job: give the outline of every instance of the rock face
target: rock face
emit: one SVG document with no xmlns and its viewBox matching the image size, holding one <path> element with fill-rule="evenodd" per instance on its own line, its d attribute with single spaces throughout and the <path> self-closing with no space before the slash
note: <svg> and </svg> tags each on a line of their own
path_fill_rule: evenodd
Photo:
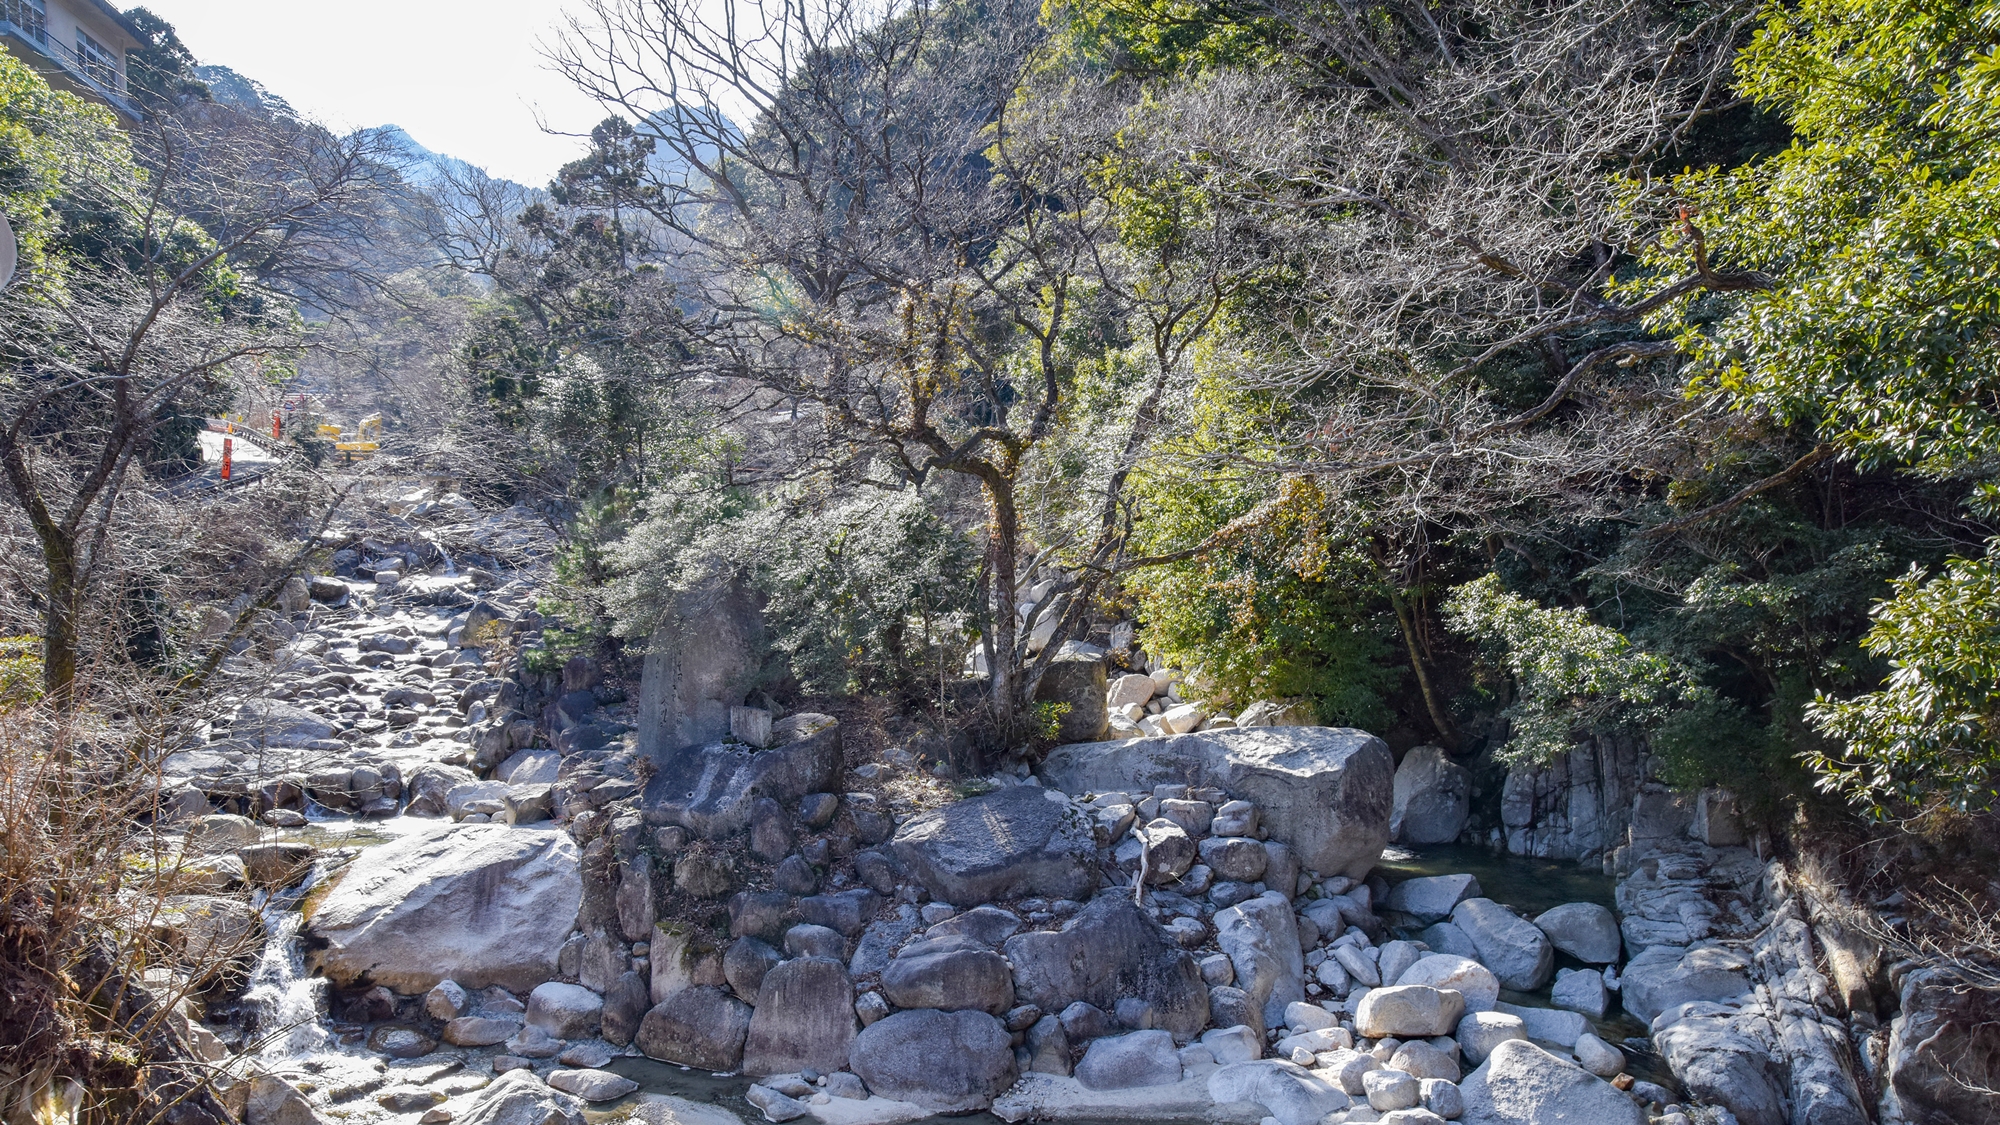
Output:
<svg viewBox="0 0 2000 1125">
<path fill-rule="evenodd" d="M 1532 991 L 1545 985 L 1553 975 L 1554 950 L 1547 938 L 1536 926 L 1489 899 L 1473 898 L 1460 903 L 1452 912 L 1452 923 L 1466 934 L 1480 953 L 1479 960 L 1490 969 L 1503 987 L 1523 991 Z"/>
<path fill-rule="evenodd" d="M 1082 654 L 1063 654 L 1052 660 L 1037 687 L 1035 700 L 1067 705 L 1069 709 L 1059 718 L 1057 737 L 1063 743 L 1091 742 L 1105 738 L 1108 732 L 1109 715 L 1107 701 L 1105 664 L 1101 656 Z"/>
<path fill-rule="evenodd" d="M 1047 1012 L 1058 1012 L 1078 1000 L 1109 1011 L 1121 998 L 1138 998 L 1152 1006 L 1155 1024 L 1183 1043 L 1201 1032 L 1210 1017 L 1209 995 L 1197 962 L 1161 927 L 1123 895 L 1106 895 L 1094 900 L 1058 932 L 1037 931 L 1016 935 L 1006 941 L 1005 951 L 1013 966 L 1015 994 L 1020 1003 L 1033 1004 Z"/>
<path fill-rule="evenodd" d="M 910 819 L 897 831 L 892 845 L 897 858 L 934 898 L 964 908 L 996 900 L 1034 895 L 1083 900 L 1097 887 L 1096 849 L 1089 824 L 1067 804 L 1048 800 L 1039 787 L 1024 785 L 961 801 Z"/>
<path fill-rule="evenodd" d="M 933 1113 L 952 1114 L 983 1110 L 1017 1079 L 1016 1061 L 1006 1029 L 997 1019 L 980 1012 L 964 1011 L 950 1013 L 928 1009 L 897 1012 L 867 1027 L 855 1040 L 849 1055 L 850 1067 L 876 1096 L 913 1103 Z"/>
<path fill-rule="evenodd" d="M 1214 919 L 1219 947 L 1230 957 L 1237 983 L 1260 1007 L 1265 1028 L 1281 1025 L 1288 1004 L 1304 999 L 1304 967 L 1297 926 L 1288 897 L 1274 891 L 1218 912 Z"/>
<path fill-rule="evenodd" d="M 1487 1059 L 1459 1085 L 1464 1107 L 1460 1125 L 1517 1125 L 1522 1122 L 1588 1125 L 1647 1125 L 1647 1116 L 1631 1098 L 1580 1067 L 1519 1039 L 1496 1043 Z"/>
<path fill-rule="evenodd" d="M 689 595 L 677 600 L 650 638 L 641 676 L 639 711 L 639 749 L 659 760 L 681 748 L 718 740 L 730 733 L 730 707 L 741 705 L 760 668 L 764 641 L 761 611 L 749 591 L 738 584 L 716 598 L 702 599 Z"/>
<path fill-rule="evenodd" d="M 649 1011 L 642 1021 L 635 1042 L 648 1057 L 712 1071 L 735 1070 L 740 1062 L 752 1017 L 750 1006 L 711 985 L 683 989 Z"/>
<path fill-rule="evenodd" d="M 1391 826 L 1393 840 L 1415 844 L 1447 843 L 1456 839 L 1466 824 L 1470 812 L 1471 774 L 1438 746 L 1424 745 L 1409 749 L 1394 775 Z"/>
<path fill-rule="evenodd" d="M 652 826 L 679 825 L 702 837 L 713 839 L 748 829 L 757 800 L 767 798 L 785 802 L 837 787 L 842 760 L 838 722 L 827 715 L 799 714 L 773 724 L 774 747 L 756 751 L 736 744 L 711 743 L 665 752 L 644 793 L 645 821 Z"/>
<path fill-rule="evenodd" d="M 765 974 L 744 1045 L 743 1068 L 746 1073 L 761 1076 L 810 1068 L 829 1073 L 844 1068 L 858 1029 L 852 984 L 840 962 L 804 956 L 783 963 Z"/>
<path fill-rule="evenodd" d="M 1212 785 L 1256 803 L 1272 836 L 1289 844 L 1301 865 L 1324 874 L 1364 878 L 1388 842 L 1394 772 L 1394 760 L 1383 740 L 1357 729 L 1324 727 L 1256 727 L 1058 747 L 1041 764 L 1043 779 L 1068 793 L 1149 790 L 1160 784 Z"/>
<path fill-rule="evenodd" d="M 557 975 L 557 954 L 574 927 L 583 897 L 576 847 L 565 832 L 494 825 L 442 825 L 363 852 L 313 914 L 309 931 L 326 945 L 312 957 L 320 972 L 344 986 L 368 980 L 405 994 L 420 994 L 447 978 L 473 990 L 496 985 L 522 994 Z"/>
<path fill-rule="evenodd" d="M 297 705 L 273 699 L 258 699 L 245 702 L 239 707 L 230 730 L 232 738 L 246 741 L 255 746 L 274 748 L 303 748 L 316 741 L 334 737 L 335 728 L 321 717 Z"/>
</svg>

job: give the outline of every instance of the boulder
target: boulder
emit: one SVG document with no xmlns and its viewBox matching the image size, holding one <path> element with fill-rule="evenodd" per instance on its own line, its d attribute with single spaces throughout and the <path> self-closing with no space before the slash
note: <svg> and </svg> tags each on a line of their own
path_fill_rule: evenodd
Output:
<svg viewBox="0 0 2000 1125">
<path fill-rule="evenodd" d="M 1471 773 L 1456 762 L 1439 746 L 1423 745 L 1409 749 L 1394 775 L 1390 826 L 1393 840 L 1413 844 L 1439 844 L 1454 841 L 1468 821 L 1471 790 Z"/>
<path fill-rule="evenodd" d="M 1304 968 L 1297 927 L 1288 896 L 1276 892 L 1267 893 L 1216 913 L 1214 920 L 1218 945 L 1231 959 L 1237 984 L 1261 1007 L 1262 1027 L 1280 1026 L 1287 1004 L 1304 999 Z"/>
<path fill-rule="evenodd" d="M 1047 667 L 1036 689 L 1035 700 L 1068 707 L 1057 721 L 1057 741 L 1065 743 L 1087 743 L 1104 739 L 1108 733 L 1109 711 L 1106 699 L 1106 671 L 1103 656 L 1067 652 L 1054 658 Z"/>
<path fill-rule="evenodd" d="M 1456 1038 L 1464 1058 L 1475 1065 L 1485 1060 L 1499 1043 L 1510 1040 L 1526 1041 L 1528 1036 L 1524 1021 L 1513 1015 L 1493 1011 L 1469 1012 L 1456 1027 Z"/>
<path fill-rule="evenodd" d="M 644 974 L 629 970 L 616 977 L 606 994 L 602 1018 L 602 1035 L 606 1041 L 619 1046 L 629 1045 L 634 1039 L 645 1014 L 652 1006 L 648 982 Z"/>
<path fill-rule="evenodd" d="M 783 962 L 764 976 L 743 1049 L 744 1073 L 761 1076 L 809 1068 L 828 1073 L 844 1068 L 858 1029 L 852 982 L 838 960 L 805 957 Z"/>
<path fill-rule="evenodd" d="M 1070 1044 L 1060 1018 L 1055 1015 L 1044 1015 L 1026 1032 L 1024 1045 L 1029 1055 L 1025 1071 L 1066 1076 L 1071 1075 Z"/>
<path fill-rule="evenodd" d="M 260 1074 L 250 1080 L 244 1107 L 244 1125 L 323 1125 L 323 1121 L 300 1091 L 278 1075 Z"/>
<path fill-rule="evenodd" d="M 1391 983 L 1407 985 L 1426 985 L 1440 989 L 1453 989 L 1463 994 L 1466 1012 L 1492 1011 L 1498 999 L 1501 984 L 1492 973 L 1477 961 L 1447 954 L 1427 954 L 1420 958 Z"/>
<path fill-rule="evenodd" d="M 1401 1071 L 1419 1079 L 1433 1079 L 1457 1083 L 1461 1076 L 1461 1069 L 1455 1057 L 1456 1051 L 1449 1052 L 1424 1040 L 1413 1040 L 1400 1046 L 1386 1065 L 1390 1069 Z"/>
<path fill-rule="evenodd" d="M 1449 917 L 1460 902 L 1480 896 L 1481 890 L 1475 877 L 1468 873 L 1407 879 L 1394 885 L 1383 905 L 1387 910 L 1411 915 L 1420 924 L 1432 923 Z"/>
<path fill-rule="evenodd" d="M 1196 854 L 1196 845 L 1185 830 L 1174 821 L 1161 817 L 1134 829 L 1132 833 L 1143 849 L 1147 884 L 1158 885 L 1177 881 L 1192 867 Z"/>
<path fill-rule="evenodd" d="M 1479 961 L 1490 969 L 1503 987 L 1519 991 L 1534 991 L 1546 984 L 1554 972 L 1554 950 L 1547 938 L 1536 926 L 1488 898 L 1472 898 L 1459 903 L 1452 912 L 1452 923 L 1463 931 L 1479 951 Z"/>
<path fill-rule="evenodd" d="M 1238 727 L 1308 727 L 1316 725 L 1317 720 L 1314 708 L 1309 701 L 1298 699 L 1268 700 L 1254 702 L 1237 716 L 1236 721 Z"/>
<path fill-rule="evenodd" d="M 750 1006 L 715 987 L 703 985 L 681 990 L 647 1013 L 634 1042 L 650 1058 L 712 1071 L 732 1071 L 740 1064 L 753 1013 Z"/>
<path fill-rule="evenodd" d="M 840 892 L 806 897 L 798 901 L 798 918 L 808 924 L 823 926 L 850 937 L 861 933 L 875 916 L 881 905 L 881 896 L 869 888 L 857 888 Z"/>
<path fill-rule="evenodd" d="M 1618 960 L 1621 947 L 1621 935 L 1617 920 L 1610 909 L 1595 903 L 1576 902 L 1560 905 L 1535 917 L 1533 922 L 1547 937 L 1555 949 L 1592 964 L 1611 964 Z"/>
<path fill-rule="evenodd" d="M 1785 1070 L 1772 1059 L 1764 1046 L 1735 1026 L 1735 1010 L 1709 1002 L 1698 1001 L 1679 1006 L 1668 1015 L 1681 1017 L 1670 1023 L 1664 1016 L 1656 1027 L 1653 1043 L 1678 1080 L 1701 1101 L 1726 1107 L 1744 1125 L 1785 1125 L 1791 1119 L 1785 1110 Z"/>
<path fill-rule="evenodd" d="M 1612 1078 L 1624 1071 L 1626 1061 L 1623 1052 L 1610 1045 L 1593 1033 L 1587 1032 L 1578 1038 L 1573 1050 L 1577 1062 L 1586 1070 L 1601 1077 Z"/>
<path fill-rule="evenodd" d="M 961 936 L 996 948 L 1021 929 L 1022 921 L 1016 914 L 999 907 L 986 905 L 961 913 L 934 925 L 925 931 L 926 939 Z"/>
<path fill-rule="evenodd" d="M 934 1009 L 897 1012 L 865 1028 L 855 1039 L 849 1055 L 850 1068 L 877 1097 L 910 1102 L 932 1113 L 957 1114 L 983 1110 L 1017 1079 L 1017 1066 L 1007 1030 L 995 1017 L 976 1011 L 946 1012 Z"/>
<path fill-rule="evenodd" d="M 1211 786 L 1256 803 L 1271 835 L 1290 845 L 1302 866 L 1329 875 L 1366 876 L 1387 844 L 1395 763 L 1385 743 L 1364 731 L 1327 727 L 1255 727 L 1057 747 L 1042 763 L 1043 780 L 1065 792 L 1147 791 L 1160 784 Z"/>
<path fill-rule="evenodd" d="M 1517 1125 L 1522 1122 L 1573 1123 L 1580 1125 L 1647 1125 L 1647 1115 L 1630 1097 L 1578 1066 L 1524 1041 L 1512 1040 L 1497 1043 L 1488 1058 L 1459 1085 L 1464 1108 L 1459 1125 Z"/>
<path fill-rule="evenodd" d="M 1656 946 L 1646 949 L 1625 966 L 1621 978 L 1621 992 L 1624 1009 L 1640 1021 L 1649 1023 L 1668 1008 L 1692 1001 L 1720 1001 L 1732 999 L 1750 991 L 1746 959 L 1737 951 L 1718 946 L 1697 947 L 1684 950 L 1678 947 Z"/>
<path fill-rule="evenodd" d="M 1327 1115 L 1348 1109 L 1351 1104 L 1348 1095 L 1323 1078 L 1297 1065 L 1280 1060 L 1255 1060 L 1224 1065 L 1208 1077 L 1209 1097 L 1218 1104 L 1251 1103 L 1262 1106 L 1267 1116 L 1276 1119 L 1279 1125 L 1316 1125 Z"/>
<path fill-rule="evenodd" d="M 1551 1003 L 1556 1007 L 1580 1013 L 1595 1019 L 1602 1017 L 1608 1005 L 1608 996 L 1602 975 L 1595 970 L 1560 970 L 1551 993 Z"/>
<path fill-rule="evenodd" d="M 1496 1005 L 1495 1011 L 1521 1019 L 1529 1038 L 1570 1048 L 1590 1026 L 1581 1014 L 1571 1011 L 1536 1006 L 1516 1005 L 1503 1002 Z"/>
<path fill-rule="evenodd" d="M 689 592 L 672 600 L 647 642 L 638 702 L 638 750 L 663 764 L 680 748 L 718 742 L 730 733 L 730 708 L 741 705 L 761 669 L 766 646 L 761 609 L 755 595 L 740 582 L 716 591 Z"/>
<path fill-rule="evenodd" d="M 703 838 L 715 839 L 748 829 L 757 800 L 793 801 L 808 794 L 837 788 L 843 763 L 838 722 L 827 716 L 801 713 L 774 725 L 774 747 L 759 750 L 733 743 L 714 742 L 663 753 L 657 769 L 644 790 L 643 805 L 646 824 L 659 826 L 678 825 Z"/>
<path fill-rule="evenodd" d="M 906 1009 L 979 1010 L 998 1016 L 1015 1006 L 1015 985 L 1006 960 L 999 953 L 971 939 L 950 936 L 918 942 L 898 955 L 881 974 L 882 993 L 897 1007 Z"/>
<path fill-rule="evenodd" d="M 582 1105 L 574 1098 L 552 1089 L 530 1069 L 515 1069 L 507 1072 L 469 1096 L 469 1103 L 454 1119 L 454 1125 L 585 1125 Z"/>
<path fill-rule="evenodd" d="M 335 737 L 337 729 L 324 718 L 295 704 L 273 699 L 252 699 L 242 704 L 237 711 L 230 729 L 231 738 L 249 743 L 252 747 L 310 749 L 310 744 Z"/>
<path fill-rule="evenodd" d="M 855 946 L 855 950 L 849 962 L 850 974 L 857 977 L 880 972 L 887 968 L 897 947 L 910 938 L 920 926 L 919 914 L 914 906 L 904 904 L 899 907 L 895 917 L 879 919 L 867 924 Z"/>
<path fill-rule="evenodd" d="M 557 1039 L 580 1039 L 597 1036 L 601 1022 L 604 1004 L 602 996 L 592 990 L 576 985 L 550 981 L 536 986 L 529 995 L 526 1018 L 527 1025 L 542 1029 Z"/>
<path fill-rule="evenodd" d="M 1267 1029 L 1263 1018 L 1263 1005 L 1242 989 L 1232 986 L 1212 986 L 1209 990 L 1209 1000 L 1213 1021 L 1220 1026 L 1248 1026 L 1261 1042 Z"/>
<path fill-rule="evenodd" d="M 1268 853 L 1259 841 L 1243 837 L 1226 837 L 1214 836 L 1201 841 L 1199 847 L 1201 859 L 1221 879 L 1245 882 L 1253 882 L 1263 877 L 1268 861 Z"/>
<path fill-rule="evenodd" d="M 900 863 L 934 898 L 961 907 L 1025 896 L 1084 899 L 1096 888 L 1098 878 L 1094 840 L 1088 820 L 1065 801 L 1051 800 L 1041 788 L 1024 784 L 958 802 L 909 819 L 897 832 L 891 845 Z"/>
<path fill-rule="evenodd" d="M 1111 1090 L 1175 1084 L 1182 1079 L 1180 1058 L 1171 1035 L 1163 1030 L 1141 1030 L 1122 1035 L 1094 1039 L 1075 1068 L 1075 1078 L 1088 1090 Z"/>
<path fill-rule="evenodd" d="M 556 830 L 485 825 L 439 825 L 363 851 L 313 913 L 308 930 L 320 947 L 311 957 L 316 968 L 343 987 L 371 981 L 405 994 L 418 994 L 449 978 L 470 989 L 497 986 L 523 993 L 557 975 L 557 954 L 575 926 L 583 895 L 577 849 L 567 834 Z"/>
<path fill-rule="evenodd" d="M 1444 921 L 1424 928 L 1417 937 L 1434 952 L 1444 953 L 1476 960 L 1479 954 L 1477 948 L 1466 934 L 1454 924 Z"/>
<path fill-rule="evenodd" d="M 810 924 L 801 924 L 792 927 L 786 931 L 783 947 L 786 957 L 822 957 L 844 962 L 847 957 L 847 940 L 840 933 L 827 927 Z"/>
<path fill-rule="evenodd" d="M 1363 1077 L 1363 1086 L 1370 1107 L 1379 1112 L 1390 1112 L 1414 1108 L 1421 1101 L 1421 1086 L 1418 1078 L 1400 1070 L 1381 1068 L 1369 1071 Z"/>
<path fill-rule="evenodd" d="M 1423 985 L 1399 985 L 1369 990 L 1359 1004 L 1355 1017 L 1355 1032 L 1365 1038 L 1395 1037 L 1401 1039 L 1449 1035 L 1456 1029 L 1464 1012 L 1464 997 L 1453 990 L 1442 990 Z"/>
<path fill-rule="evenodd" d="M 551 1088 L 570 1094 L 590 1103 L 614 1101 L 639 1089 L 638 1083 L 615 1073 L 598 1069 L 557 1070 L 550 1074 L 547 1081 Z"/>
<path fill-rule="evenodd" d="M 1142 707 L 1153 699 L 1155 686 L 1150 676 L 1136 674 L 1125 674 L 1110 683 L 1106 695 L 1107 706 L 1115 709 L 1133 705 Z"/>
<path fill-rule="evenodd" d="M 1012 967 L 1016 999 L 1055 1013 L 1078 1001 L 1109 1010 L 1122 998 L 1136 998 L 1152 1005 L 1154 1026 L 1168 1031 L 1181 1043 L 1201 1032 L 1210 1019 L 1209 994 L 1196 961 L 1155 921 L 1125 896 L 1107 894 L 1091 901 L 1059 931 L 1033 931 L 1008 938 L 1004 948 Z"/>
</svg>

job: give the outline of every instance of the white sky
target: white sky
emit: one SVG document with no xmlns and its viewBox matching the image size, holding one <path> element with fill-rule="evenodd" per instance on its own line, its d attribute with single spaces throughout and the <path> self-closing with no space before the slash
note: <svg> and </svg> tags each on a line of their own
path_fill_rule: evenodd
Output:
<svg viewBox="0 0 2000 1125">
<path fill-rule="evenodd" d="M 577 137 L 548 135 L 537 121 L 572 134 L 586 134 L 605 112 L 549 70 L 537 46 L 550 41 L 564 5 L 557 0 L 112 0 L 122 10 L 141 4 L 170 22 L 201 63 L 226 65 L 288 100 L 297 110 L 339 131 L 395 123 L 421 145 L 531 186 L 540 187 L 584 146 Z"/>
</svg>

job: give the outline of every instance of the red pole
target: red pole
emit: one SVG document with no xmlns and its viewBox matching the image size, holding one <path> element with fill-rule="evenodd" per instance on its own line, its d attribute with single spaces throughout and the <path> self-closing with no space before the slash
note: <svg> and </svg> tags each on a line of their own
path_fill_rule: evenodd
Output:
<svg viewBox="0 0 2000 1125">
<path fill-rule="evenodd" d="M 220 474 L 221 481 L 228 482 L 231 478 L 233 455 L 233 438 L 226 437 L 223 446 Z"/>
<path fill-rule="evenodd" d="M 274 411 L 272 418 L 272 439 L 275 441 L 281 440 L 281 417 Z"/>
</svg>

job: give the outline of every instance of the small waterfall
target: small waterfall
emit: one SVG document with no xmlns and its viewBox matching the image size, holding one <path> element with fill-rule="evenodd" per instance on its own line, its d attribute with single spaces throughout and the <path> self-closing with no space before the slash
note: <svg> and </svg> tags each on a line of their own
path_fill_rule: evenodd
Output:
<svg viewBox="0 0 2000 1125">
<path fill-rule="evenodd" d="M 298 1057 L 321 1052 L 331 1047 L 331 1038 L 321 1022 L 325 982 L 307 975 L 297 936 L 303 919 L 296 906 L 321 876 L 318 864 L 298 887 L 267 896 L 261 904 L 267 939 L 243 997 L 256 1013 L 257 1034 L 264 1044 L 258 1053 L 267 1057 Z"/>
</svg>

